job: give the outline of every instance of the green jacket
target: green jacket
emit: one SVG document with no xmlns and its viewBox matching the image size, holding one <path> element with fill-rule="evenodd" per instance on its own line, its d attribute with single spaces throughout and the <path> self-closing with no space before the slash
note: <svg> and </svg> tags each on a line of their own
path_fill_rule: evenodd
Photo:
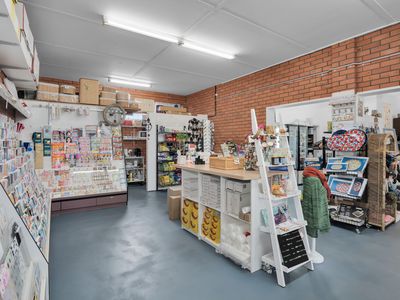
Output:
<svg viewBox="0 0 400 300">
<path fill-rule="evenodd" d="M 303 181 L 303 198 L 302 205 L 304 217 L 308 224 L 307 227 L 307 232 L 310 237 L 318 238 L 318 231 L 325 232 L 330 229 L 330 223 L 328 207 L 327 191 L 321 183 L 320 179 L 315 177 L 306 177 Z"/>
</svg>

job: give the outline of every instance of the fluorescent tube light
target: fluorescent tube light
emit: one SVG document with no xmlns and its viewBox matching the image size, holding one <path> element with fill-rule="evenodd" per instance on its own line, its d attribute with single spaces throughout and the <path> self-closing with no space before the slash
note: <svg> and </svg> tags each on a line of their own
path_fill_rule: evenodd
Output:
<svg viewBox="0 0 400 300">
<path fill-rule="evenodd" d="M 147 88 L 151 87 L 151 84 L 148 82 L 125 79 L 117 78 L 111 78 L 110 76 L 109 81 L 111 83 L 127 85 L 130 85 L 143 87 L 147 87 Z"/>
<path fill-rule="evenodd" d="M 211 49 L 207 47 L 201 46 L 194 43 L 193 42 L 183 41 L 183 43 L 181 45 L 186 48 L 187 48 L 201 52 L 228 59 L 232 60 L 236 57 L 232 54 L 227 53 L 216 50 Z"/>
<path fill-rule="evenodd" d="M 175 36 L 154 31 L 136 27 L 135 26 L 122 23 L 117 20 L 113 19 L 108 18 L 110 17 L 103 16 L 103 21 L 104 25 L 106 25 L 119 28 L 128 31 L 144 35 L 150 37 L 173 43 L 177 44 L 179 43 L 179 39 Z"/>
</svg>

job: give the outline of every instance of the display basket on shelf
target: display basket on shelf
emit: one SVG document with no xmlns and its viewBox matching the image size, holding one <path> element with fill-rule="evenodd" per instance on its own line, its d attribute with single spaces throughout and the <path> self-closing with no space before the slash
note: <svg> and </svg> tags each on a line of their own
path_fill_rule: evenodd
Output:
<svg viewBox="0 0 400 300">
<path fill-rule="evenodd" d="M 232 157 L 210 157 L 209 160 L 210 168 L 213 168 L 227 170 L 236 170 L 243 169 L 244 167 L 244 159 L 242 158 L 236 160 Z"/>
</svg>

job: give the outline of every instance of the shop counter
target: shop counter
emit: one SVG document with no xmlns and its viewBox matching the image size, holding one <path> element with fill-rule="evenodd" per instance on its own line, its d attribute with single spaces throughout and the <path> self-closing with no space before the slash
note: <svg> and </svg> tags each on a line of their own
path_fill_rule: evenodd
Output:
<svg viewBox="0 0 400 300">
<path fill-rule="evenodd" d="M 181 217 L 181 227 L 195 236 L 200 240 L 215 248 L 216 253 L 226 256 L 245 269 L 254 272 L 260 269 L 262 265 L 261 258 L 267 252 L 268 242 L 264 233 L 260 232 L 261 222 L 261 209 L 266 207 L 266 203 L 260 192 L 259 186 L 260 176 L 259 172 L 240 170 L 226 170 L 211 168 L 207 165 L 184 164 L 186 165 L 175 165 L 182 170 Z"/>
</svg>

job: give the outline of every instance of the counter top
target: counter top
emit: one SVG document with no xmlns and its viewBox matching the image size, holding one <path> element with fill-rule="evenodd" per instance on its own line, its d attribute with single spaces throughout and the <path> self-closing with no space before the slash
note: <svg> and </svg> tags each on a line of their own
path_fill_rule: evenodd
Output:
<svg viewBox="0 0 400 300">
<path fill-rule="evenodd" d="M 251 180 L 255 180 L 260 178 L 260 175 L 258 171 L 233 170 L 227 170 L 212 168 L 209 167 L 209 165 L 199 165 L 189 164 L 181 165 L 179 164 L 175 166 L 180 169 L 184 170 L 201 173 L 219 176 L 233 179 L 246 181 Z"/>
</svg>

